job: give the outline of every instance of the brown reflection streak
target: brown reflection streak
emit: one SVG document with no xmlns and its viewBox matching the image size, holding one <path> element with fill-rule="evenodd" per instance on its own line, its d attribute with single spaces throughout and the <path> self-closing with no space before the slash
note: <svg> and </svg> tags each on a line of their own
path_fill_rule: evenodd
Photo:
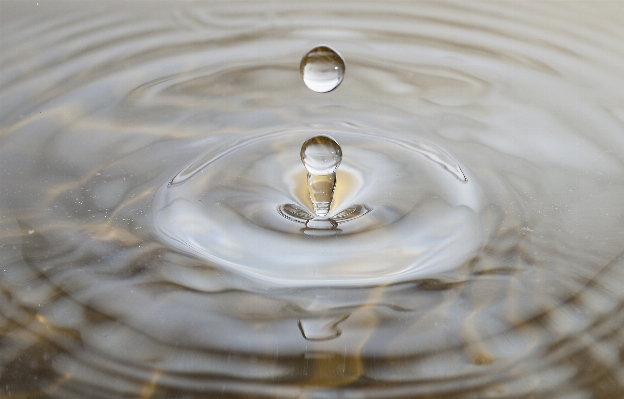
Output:
<svg viewBox="0 0 624 399">
<path fill-rule="evenodd" d="M 380 305 L 386 285 L 381 285 L 371 290 L 368 300 L 361 306 L 351 313 L 348 321 L 357 320 L 361 329 L 366 331 L 359 342 L 354 343 L 350 351 L 356 354 L 352 356 L 347 356 L 347 347 L 345 346 L 344 354 L 324 352 L 310 352 L 303 355 L 304 363 L 302 373 L 308 377 L 298 383 L 304 387 L 335 387 L 347 385 L 361 379 L 364 374 L 364 360 L 361 355 L 361 350 L 375 331 L 380 321 L 374 310 Z"/>
<path fill-rule="evenodd" d="M 154 370 L 152 373 L 151 379 L 142 386 L 140 394 L 137 399 L 148 399 L 152 397 L 156 391 L 157 384 L 160 377 L 162 373 L 160 370 Z"/>
</svg>

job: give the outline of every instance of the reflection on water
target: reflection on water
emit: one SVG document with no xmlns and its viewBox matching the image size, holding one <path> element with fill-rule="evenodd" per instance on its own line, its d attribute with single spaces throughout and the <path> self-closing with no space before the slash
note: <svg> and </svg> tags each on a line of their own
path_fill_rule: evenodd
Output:
<svg viewBox="0 0 624 399">
<path fill-rule="evenodd" d="M 624 97 L 623 6 L 619 3 L 499 2 L 387 4 L 219 3 L 3 3 L 0 18 L 0 396 L 27 398 L 475 398 L 620 398 L 624 392 Z M 307 138 L 323 134 L 336 138 L 344 152 L 329 215 L 337 226 L 331 235 L 301 233 L 313 210 L 298 150 Z M 350 67 L 338 89 L 320 96 L 300 81 L 301 55 L 321 42 L 338 49 Z M 340 214 L 352 209 L 365 215 L 341 224 Z"/>
</svg>

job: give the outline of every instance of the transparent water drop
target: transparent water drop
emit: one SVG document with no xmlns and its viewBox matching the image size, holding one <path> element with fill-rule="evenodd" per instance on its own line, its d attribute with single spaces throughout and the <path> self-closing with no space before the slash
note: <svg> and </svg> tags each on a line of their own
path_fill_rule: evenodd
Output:
<svg viewBox="0 0 624 399">
<path fill-rule="evenodd" d="M 336 171 L 342 159 L 342 151 L 340 145 L 332 138 L 328 136 L 320 135 L 309 138 L 309 139 L 303 143 L 300 154 L 302 162 L 310 174 L 317 175 L 330 175 Z"/>
<path fill-rule="evenodd" d="M 308 88 L 316 92 L 324 93 L 332 91 L 339 86 L 343 79 L 345 71 L 345 65 L 344 61 L 338 52 L 327 46 L 318 46 L 307 53 L 302 59 L 300 65 L 300 72 L 304 82 Z"/>
</svg>

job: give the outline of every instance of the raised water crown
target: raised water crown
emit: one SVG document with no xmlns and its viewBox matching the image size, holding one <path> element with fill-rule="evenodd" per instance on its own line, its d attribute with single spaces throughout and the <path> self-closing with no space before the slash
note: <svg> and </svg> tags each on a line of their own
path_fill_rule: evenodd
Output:
<svg viewBox="0 0 624 399">
<path fill-rule="evenodd" d="M 301 160 L 307 171 L 307 184 L 311 203 L 313 208 L 314 214 L 300 206 L 293 204 L 286 204 L 279 207 L 279 213 L 287 219 L 296 222 L 305 223 L 306 227 L 303 232 L 307 234 L 316 235 L 332 234 L 339 231 L 337 225 L 367 214 L 371 209 L 364 205 L 353 205 L 329 217 L 335 189 L 337 183 L 336 172 L 342 160 L 342 150 L 339 144 L 331 137 L 324 135 L 319 135 L 310 138 L 303 143 L 300 153 Z"/>
</svg>

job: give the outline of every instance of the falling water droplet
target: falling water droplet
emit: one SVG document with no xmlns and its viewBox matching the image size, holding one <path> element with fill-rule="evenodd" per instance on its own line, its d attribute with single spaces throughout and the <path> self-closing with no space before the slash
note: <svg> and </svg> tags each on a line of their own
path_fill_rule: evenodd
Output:
<svg viewBox="0 0 624 399">
<path fill-rule="evenodd" d="M 329 47 L 325 46 L 318 46 L 307 53 L 302 59 L 300 65 L 300 72 L 307 87 L 316 92 L 324 93 L 332 91 L 339 86 L 343 79 L 345 71 L 345 64 L 343 59 L 336 51 Z"/>
<path fill-rule="evenodd" d="M 325 217 L 328 213 L 330 208 L 336 183 L 336 171 L 342 159 L 342 150 L 338 143 L 332 138 L 327 136 L 319 135 L 308 139 L 302 146 L 300 154 L 302 161 L 308 172 L 308 185 L 310 197 L 316 216 Z"/>
</svg>

